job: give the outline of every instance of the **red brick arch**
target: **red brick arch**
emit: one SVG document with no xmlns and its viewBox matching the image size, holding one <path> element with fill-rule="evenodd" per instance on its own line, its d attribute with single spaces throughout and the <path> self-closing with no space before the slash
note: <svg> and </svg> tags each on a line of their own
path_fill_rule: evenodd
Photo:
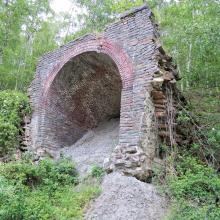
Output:
<svg viewBox="0 0 220 220">
<path fill-rule="evenodd" d="M 52 84 L 56 76 L 65 64 L 71 59 L 83 53 L 88 52 L 95 51 L 95 52 L 107 54 L 115 63 L 117 65 L 121 78 L 124 91 L 128 88 L 132 87 L 133 83 L 133 69 L 132 62 L 128 55 L 127 54 L 121 47 L 116 44 L 105 38 L 97 38 L 97 39 L 79 43 L 71 49 L 66 52 L 65 54 L 53 68 L 48 75 L 43 86 L 42 102 L 45 102 L 47 98 L 47 95 Z"/>
</svg>

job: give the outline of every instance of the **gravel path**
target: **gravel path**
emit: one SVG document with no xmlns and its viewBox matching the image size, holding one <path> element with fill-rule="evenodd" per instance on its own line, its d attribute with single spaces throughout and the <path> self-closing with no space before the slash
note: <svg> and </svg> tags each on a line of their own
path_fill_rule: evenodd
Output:
<svg viewBox="0 0 220 220">
<path fill-rule="evenodd" d="M 168 201 L 158 193 L 154 186 L 150 184 L 144 183 L 140 181 L 133 177 L 124 176 L 118 173 L 113 173 L 106 176 L 102 184 L 102 193 L 91 206 L 84 218 L 86 220 L 159 220 L 166 216 L 167 210 Z"/>
<path fill-rule="evenodd" d="M 167 211 L 167 205 L 168 203 L 165 198 L 159 195 L 153 185 L 144 183 L 133 177 L 124 176 L 118 173 L 111 173 L 113 174 L 106 175 L 102 183 L 102 193 L 91 205 L 85 216 L 84 220 L 159 220 L 163 218 Z M 93 165 L 97 165 L 102 166 L 104 159 L 109 157 L 114 148 L 118 144 L 119 126 L 119 120 L 114 119 L 101 123 L 98 127 L 88 132 L 72 146 L 62 149 L 64 155 L 72 157 L 76 164 L 77 168 L 82 176 L 86 175 L 90 170 Z"/>
<path fill-rule="evenodd" d="M 80 139 L 73 145 L 69 147 L 63 148 L 62 151 L 66 156 L 70 156 L 76 164 L 78 170 L 81 175 L 85 175 L 91 168 L 94 165 L 102 166 L 104 159 L 109 157 L 114 148 L 118 144 L 119 126 L 119 119 L 111 119 L 111 120 L 100 123 L 98 127 L 94 129 L 89 131 Z"/>
</svg>

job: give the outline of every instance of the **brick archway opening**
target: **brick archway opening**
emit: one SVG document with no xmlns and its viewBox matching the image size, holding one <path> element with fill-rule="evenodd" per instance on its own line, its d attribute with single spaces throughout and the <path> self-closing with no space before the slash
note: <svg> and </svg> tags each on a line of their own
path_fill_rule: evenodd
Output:
<svg viewBox="0 0 220 220">
<path fill-rule="evenodd" d="M 97 127 L 101 121 L 112 119 L 110 118 L 120 117 L 122 82 L 120 74 L 117 65 L 110 56 L 104 53 L 99 53 L 95 51 L 91 51 L 82 53 L 68 60 L 58 72 L 51 83 L 46 96 L 47 103 L 44 108 L 44 121 L 45 129 L 48 139 L 53 141 L 56 146 L 62 147 L 69 146 L 76 142 L 87 130 Z"/>
</svg>

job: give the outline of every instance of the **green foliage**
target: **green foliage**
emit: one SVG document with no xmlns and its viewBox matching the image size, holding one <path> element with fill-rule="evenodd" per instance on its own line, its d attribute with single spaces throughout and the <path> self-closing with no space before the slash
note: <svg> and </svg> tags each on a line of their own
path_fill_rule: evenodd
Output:
<svg viewBox="0 0 220 220">
<path fill-rule="evenodd" d="M 73 163 L 69 160 L 64 158 L 57 161 L 53 161 L 49 159 L 45 159 L 39 162 L 39 164 L 34 164 L 29 160 L 18 161 L 0 165 L 0 219 L 5 220 L 16 220 L 55 219 L 63 220 L 70 219 L 82 219 L 83 208 L 89 200 L 99 193 L 98 187 L 88 185 L 75 188 L 77 181 L 77 173 Z"/>
<path fill-rule="evenodd" d="M 137 0 L 133 1 L 127 0 L 118 0 L 120 1 L 116 1 L 115 4 L 112 4 L 112 10 L 114 13 L 116 15 L 120 13 L 122 13 L 127 10 L 131 10 L 130 9 L 138 6 L 143 5 L 144 1 L 142 0 Z"/>
<path fill-rule="evenodd" d="M 218 16 L 220 12 L 220 2 L 215 0 L 185 0 L 183 1 L 171 1 L 159 10 L 157 14 L 163 29 L 163 33 L 162 38 L 167 49 L 173 56 L 178 66 L 180 73 L 183 78 L 181 82 L 182 89 L 187 89 L 190 87 L 212 88 L 217 87 L 219 88 L 220 82 L 219 74 L 220 64 L 219 60 L 220 56 L 220 35 L 219 28 L 220 16 Z"/>
<path fill-rule="evenodd" d="M 167 218 L 170 220 L 199 220 L 203 219 L 212 220 L 218 220 L 220 217 L 220 212 L 219 207 L 216 207 L 216 205 L 211 205 L 213 204 L 207 205 L 200 205 L 198 206 L 194 204 L 186 203 L 188 202 L 184 201 L 179 200 L 181 201 L 176 201 L 177 205 L 172 208 L 175 210 L 172 210 L 171 215 Z"/>
<path fill-rule="evenodd" d="M 220 189 L 219 177 L 212 168 L 198 161 L 201 154 L 206 162 L 214 161 L 214 166 L 220 159 L 220 120 L 219 108 L 220 104 L 219 91 L 220 79 L 219 75 L 220 65 L 220 34 L 219 30 L 220 16 L 220 2 L 216 0 L 186 0 L 182 1 L 150 0 L 146 2 L 151 6 L 162 26 L 162 39 L 166 49 L 170 52 L 178 66 L 182 79 L 180 86 L 192 102 L 192 110 L 201 125 L 198 137 L 206 137 L 207 142 L 205 146 L 198 140 L 188 148 L 182 145 L 177 154 L 174 149 L 170 149 L 166 146 L 161 145 L 159 150 L 164 154 L 172 154 L 167 160 L 169 172 L 157 172 L 163 179 L 167 174 L 167 181 L 171 196 L 175 204 L 173 212 L 169 219 L 176 220 L 198 220 L 202 219 L 213 220 L 220 219 L 219 199 Z M 97 187 L 88 186 L 79 189 L 73 188 L 77 181 L 77 176 L 74 168 L 69 161 L 52 162 L 51 160 L 44 160 L 37 165 L 27 162 L 12 162 L 8 164 L 0 164 L 0 219 L 6 220 L 35 219 L 80 219 L 82 215 L 82 208 L 98 191 Z M 19 0 L 17 1 L 1 1 L 0 6 L 0 89 L 12 89 L 25 90 L 32 79 L 37 59 L 44 53 L 57 47 L 59 37 L 62 43 L 62 36 L 59 36 L 59 28 L 64 26 L 68 29 L 73 20 L 72 16 L 67 16 L 64 23 L 55 21 L 48 0 L 33 1 L 29 0 Z M 118 14 L 135 6 L 141 5 L 144 1 L 138 0 L 131 1 L 127 0 L 99 0 L 95 1 L 87 0 L 72 0 L 81 7 L 85 8 L 88 12 L 79 14 L 78 20 L 80 30 L 73 35 L 68 33 L 65 37 L 65 42 L 90 32 L 100 32 L 106 24 L 115 20 Z M 30 111 L 26 97 L 20 93 L 7 91 L 0 93 L 0 157 L 10 152 L 19 145 L 20 124 L 22 117 Z M 180 112 L 177 121 L 186 127 L 190 117 L 186 112 Z M 103 170 L 98 167 L 93 167 L 91 175 L 100 178 L 103 174 Z M 164 184 L 164 179 L 160 181 Z"/>
<path fill-rule="evenodd" d="M 58 30 L 57 25 L 49 18 L 53 15 L 49 5 L 50 0 L 40 0 L 36 1 L 28 0 L 18 0 L 16 1 L 0 1 L 0 77 L 0 90 L 9 89 L 16 89 L 25 91 L 31 80 L 35 71 L 36 62 L 43 53 L 53 49 L 57 46 L 56 37 Z M 44 20 L 47 16 L 48 20 Z"/>
<path fill-rule="evenodd" d="M 220 142 L 219 138 L 220 128 L 220 116 L 219 109 L 220 105 L 219 92 L 216 91 L 216 89 L 203 89 L 202 92 L 197 89 L 193 89 L 185 92 L 186 97 L 190 102 L 191 110 L 193 113 L 194 117 L 200 126 L 199 127 L 199 137 L 204 139 L 202 144 L 198 137 L 197 141 L 201 150 L 202 147 L 203 154 L 214 166 L 219 166 L 218 162 L 220 159 Z M 205 144 L 204 142 L 205 139 Z"/>
<path fill-rule="evenodd" d="M 187 112 L 183 111 L 179 111 L 181 112 L 178 112 L 177 122 L 182 123 L 186 123 L 190 121 L 190 118 Z"/>
<path fill-rule="evenodd" d="M 95 164 L 92 168 L 91 173 L 92 177 L 100 178 L 104 176 L 103 175 L 105 174 L 105 172 L 103 168 L 96 165 Z"/>
<path fill-rule="evenodd" d="M 166 48 L 171 54 L 178 65 L 179 71 L 182 78 L 181 85 L 182 90 L 191 87 L 219 88 L 220 83 L 219 78 L 220 49 L 219 47 L 220 35 L 219 28 L 220 16 L 218 16 L 220 12 L 220 2 L 215 0 L 194 0 L 176 1 L 154 0 L 148 0 L 147 2 L 155 13 L 162 27 L 162 39 Z M 118 16 L 118 14 L 137 6 L 141 5 L 146 1 L 140 0 L 136 0 L 132 1 L 128 0 L 104 0 L 93 1 L 85 0 L 73 0 L 73 2 L 78 3 L 79 7 L 86 8 L 86 13 L 79 15 L 78 20 L 81 21 L 80 30 L 73 37 L 69 36 L 68 39 L 72 39 L 88 32 L 101 31 L 107 23 L 115 20 Z"/>
<path fill-rule="evenodd" d="M 52 183 L 55 188 L 59 185 L 72 184 L 77 183 L 77 173 L 73 164 L 70 160 L 64 159 L 58 160 L 56 163 L 52 160 L 49 159 L 40 161 L 38 165 L 32 164 L 30 160 L 28 161 L 25 160 L 23 161 L 14 162 L 3 164 L 0 169 L 3 176 L 9 180 L 14 181 L 21 184 L 33 187 L 40 184 L 47 185 L 52 185 Z"/>
<path fill-rule="evenodd" d="M 30 113 L 30 108 L 27 96 L 19 92 L 13 91 L 3 91 L 1 92 L 0 93 L 0 157 L 4 156 L 12 150 L 19 146 L 19 142 L 20 140 L 19 135 L 22 131 L 20 127 L 21 125 L 22 120 L 24 116 Z"/>
<path fill-rule="evenodd" d="M 67 40 L 74 39 L 83 35 L 90 32 L 98 32 L 102 31 L 107 24 L 111 22 L 115 21 L 119 14 L 124 12 L 125 11 L 137 6 L 143 5 L 143 0 L 137 0 L 133 1 L 127 0 L 104 0 L 106 1 L 100 0 L 93 1 L 89 0 L 73 0 L 73 2 L 77 4 L 80 8 L 82 8 L 86 9 L 86 13 L 80 13 L 78 16 L 78 20 L 80 24 L 81 22 L 80 28 L 81 29 L 74 34 L 67 37 Z"/>
<path fill-rule="evenodd" d="M 215 202 L 217 197 L 220 192 L 220 180 L 215 172 L 212 168 L 205 165 L 200 162 L 195 158 L 188 156 L 190 157 L 181 158 L 176 167 L 176 171 L 178 172 L 178 176 L 175 176 L 170 182 L 170 187 L 172 191 L 174 196 L 178 199 L 182 197 L 191 200 L 195 202 L 202 203 L 206 202 L 207 200 Z"/>
<path fill-rule="evenodd" d="M 219 197 L 220 187 L 219 177 L 215 172 L 214 168 L 210 167 L 199 162 L 201 156 L 213 165 L 218 165 L 220 150 L 220 143 L 218 138 L 220 119 L 219 109 L 220 105 L 219 98 L 219 67 L 219 63 L 220 51 L 218 42 L 220 38 L 219 31 L 219 19 L 220 5 L 219 1 L 211 0 L 187 0 L 185 1 L 172 1 L 165 3 L 160 7 L 156 3 L 155 8 L 157 17 L 162 27 L 162 39 L 166 49 L 170 52 L 178 66 L 179 71 L 182 78 L 180 85 L 191 105 L 191 110 L 199 125 L 196 143 L 192 143 L 191 149 L 185 149 L 183 145 L 176 154 L 180 157 L 170 160 L 168 176 L 168 186 L 171 192 L 173 200 L 174 208 L 173 212 L 169 219 L 182 220 L 199 220 L 201 219 L 214 220 L 220 219 Z M 178 116 L 178 123 L 183 124 L 188 122 L 188 114 L 181 112 Z M 202 136 L 207 140 L 206 144 L 199 141 Z M 197 159 L 191 156 L 195 155 Z"/>
<path fill-rule="evenodd" d="M 213 156 L 215 160 L 219 161 L 220 157 L 220 128 L 213 128 L 209 130 L 208 130 L 206 134 L 207 140 L 207 144 L 208 142 L 209 148 L 207 150 L 210 156 L 211 154 L 212 158 Z"/>
<path fill-rule="evenodd" d="M 168 186 L 170 190 L 172 197 L 174 201 L 175 207 L 174 211 L 169 219 L 179 219 L 183 220 L 186 219 L 197 220 L 204 219 L 215 220 L 219 219 L 220 215 L 219 198 L 220 200 L 220 180 L 218 175 L 213 168 L 203 164 L 197 159 L 193 157 L 189 156 L 180 157 L 176 164 L 176 169 L 177 175 L 170 175 L 168 178 Z"/>
<path fill-rule="evenodd" d="M 13 124 L 6 122 L 1 118 L 0 119 L 0 157 L 1 157 L 7 154 L 12 150 L 16 148 L 18 143 L 18 130 Z"/>
</svg>

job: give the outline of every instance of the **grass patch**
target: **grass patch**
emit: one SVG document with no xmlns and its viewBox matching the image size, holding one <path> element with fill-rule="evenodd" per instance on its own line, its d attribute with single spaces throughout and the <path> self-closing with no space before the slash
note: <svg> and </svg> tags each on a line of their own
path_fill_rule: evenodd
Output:
<svg viewBox="0 0 220 220">
<path fill-rule="evenodd" d="M 91 171 L 91 176 L 99 179 L 103 177 L 105 173 L 105 171 L 102 167 L 95 165 L 93 165 Z"/>
</svg>

